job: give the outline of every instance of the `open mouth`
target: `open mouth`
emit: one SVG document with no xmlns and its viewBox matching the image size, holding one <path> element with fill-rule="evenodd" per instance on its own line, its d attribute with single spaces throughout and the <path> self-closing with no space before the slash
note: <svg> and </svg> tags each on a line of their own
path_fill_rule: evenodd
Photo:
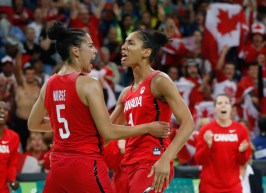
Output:
<svg viewBox="0 0 266 193">
<path fill-rule="evenodd" d="M 125 61 L 127 57 L 127 55 L 123 53 L 122 52 L 122 56 L 121 61 Z"/>
<path fill-rule="evenodd" d="M 224 110 L 223 111 L 222 109 L 221 114 L 226 114 L 228 112 Z"/>
<path fill-rule="evenodd" d="M 4 114 L 0 114 L 0 121 L 3 121 L 5 119 L 5 115 Z"/>
</svg>

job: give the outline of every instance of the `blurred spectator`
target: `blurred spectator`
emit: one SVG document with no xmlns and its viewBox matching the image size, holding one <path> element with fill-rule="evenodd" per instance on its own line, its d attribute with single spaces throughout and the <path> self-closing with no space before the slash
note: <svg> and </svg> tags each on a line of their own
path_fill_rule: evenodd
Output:
<svg viewBox="0 0 266 193">
<path fill-rule="evenodd" d="M 35 42 L 35 32 L 33 28 L 28 26 L 26 27 L 25 28 L 25 32 L 26 40 L 23 45 L 25 50 L 25 52 L 24 54 L 29 56 L 29 60 L 31 61 L 40 59 L 42 50 L 41 51 L 41 47 L 37 44 Z"/>
<path fill-rule="evenodd" d="M 95 11 L 92 13 L 90 13 L 88 8 L 86 7 L 82 7 L 79 5 L 79 1 L 73 0 L 71 0 L 70 8 L 71 12 L 70 24 L 69 24 L 71 28 L 79 28 L 84 30 L 89 33 L 91 37 L 95 47 L 99 50 L 100 48 L 100 42 L 101 42 L 98 37 L 99 33 L 98 28 L 99 30 L 99 26 L 101 13 L 106 3 L 106 0 L 102 0 Z"/>
<path fill-rule="evenodd" d="M 243 191 L 242 189 L 242 193 L 263 193 L 263 189 L 262 176 L 261 172 L 255 167 L 249 163 L 247 161 L 247 163 L 241 166 L 240 167 L 240 177 L 242 185 Z"/>
<path fill-rule="evenodd" d="M 196 147 L 195 159 L 198 165 L 202 165 L 202 170 L 200 176 L 200 182 L 199 191 L 200 193 L 209 192 L 227 192 L 242 193 L 242 188 L 240 178 L 240 165 L 244 164 L 249 160 L 251 153 L 249 142 L 249 136 L 246 128 L 242 125 L 231 120 L 231 116 L 232 106 L 229 97 L 225 95 L 220 95 L 216 97 L 214 104 L 216 116 L 215 120 L 210 123 L 205 125 L 200 129 Z"/>
<path fill-rule="evenodd" d="M 228 51 L 229 47 L 228 46 L 224 46 L 214 72 L 215 74 L 215 78 L 213 84 L 213 96 L 214 98 L 220 94 L 224 93 L 230 97 L 233 101 L 236 94 L 237 88 L 237 84 L 235 80 L 234 81 L 235 69 L 236 67 L 234 63 L 233 62 L 225 61 L 226 55 Z"/>
<path fill-rule="evenodd" d="M 251 32 L 251 42 L 248 42 L 245 46 L 244 50 L 241 51 L 240 56 L 244 61 L 245 62 L 244 66 L 241 66 L 241 68 L 245 74 L 246 71 L 248 67 L 247 63 L 248 64 L 257 60 L 257 57 L 261 54 L 265 55 L 266 57 L 266 51 L 264 35 L 265 35 L 265 26 L 261 23 L 255 23 L 252 25 Z"/>
<path fill-rule="evenodd" d="M 139 24 L 139 25 L 143 25 L 145 28 L 145 30 L 152 30 L 151 16 L 149 12 L 145 11 L 147 12 L 142 13 L 141 18 Z"/>
<path fill-rule="evenodd" d="M 44 19 L 42 11 L 40 8 L 36 8 L 34 11 L 34 17 L 33 21 L 29 24 L 28 23 L 28 27 L 29 27 L 33 28 L 35 32 L 35 36 L 34 41 L 36 44 L 39 44 L 40 36 L 44 23 Z"/>
<path fill-rule="evenodd" d="M 9 117 L 7 120 L 8 125 L 12 128 L 11 122 L 12 122 L 13 108 L 12 107 L 14 106 L 15 92 L 16 79 L 14 73 L 14 63 L 13 59 L 9 56 L 6 56 L 1 59 L 1 63 L 0 68 L 1 72 L 0 75 L 3 82 L 2 83 L 3 85 L 1 95 L 1 100 L 5 101 L 6 103 L 9 107 Z"/>
<path fill-rule="evenodd" d="M 23 151 L 27 150 L 26 149 L 26 146 L 29 135 L 29 131 L 27 125 L 27 121 L 31 110 L 34 104 L 38 97 L 39 96 L 40 88 L 36 79 L 36 73 L 35 69 L 31 66 L 26 64 L 22 70 L 21 59 L 21 53 L 18 53 L 16 60 L 16 75 L 17 85 L 15 89 L 15 96 L 16 94 L 15 100 L 16 106 L 14 120 L 14 130 L 19 134 Z"/>
<path fill-rule="evenodd" d="M 0 171 L 1 175 L 0 182 L 0 192 L 3 193 L 9 193 L 10 191 L 8 185 L 9 185 L 12 190 L 14 190 L 18 188 L 18 183 L 16 180 L 16 169 L 18 162 L 19 137 L 16 133 L 11 130 L 8 129 L 6 125 L 6 121 L 8 116 L 8 111 L 5 102 L 1 101 L 0 102 L 0 154 L 0 160 L 1 164 Z"/>
<path fill-rule="evenodd" d="M 177 67 L 173 65 L 174 66 L 169 66 L 167 70 L 167 72 L 168 76 L 172 79 L 174 83 L 178 82 L 178 81 L 180 77 L 180 73 L 178 67 Z"/>
<path fill-rule="evenodd" d="M 43 18 L 48 19 L 50 17 L 51 17 L 55 16 L 59 14 L 58 10 L 54 5 L 52 0 L 38 0 L 38 8 L 40 8 L 42 13 Z"/>
<path fill-rule="evenodd" d="M 36 74 L 36 78 L 38 82 L 39 85 L 41 86 L 48 80 L 50 76 L 44 72 L 43 66 L 43 62 L 39 59 L 36 60 L 32 61 L 31 60 L 31 64 L 35 70 Z"/>
<path fill-rule="evenodd" d="M 102 56 L 102 60 L 101 64 L 102 70 L 101 70 L 104 74 L 104 78 L 110 86 L 114 92 L 115 89 L 115 84 L 118 84 L 120 81 L 120 75 L 116 63 L 110 61 L 110 53 L 108 48 L 104 47 L 101 48 Z"/>
<path fill-rule="evenodd" d="M 104 46 L 108 48 L 110 52 L 110 61 L 114 62 L 119 65 L 121 65 L 121 50 L 122 42 L 120 41 L 118 41 L 118 33 L 116 27 L 110 27 L 106 38 L 104 44 Z"/>
<path fill-rule="evenodd" d="M 126 14 L 124 16 L 123 14 L 121 21 L 119 21 L 119 26 L 117 26 L 118 36 L 118 41 L 123 42 L 130 33 L 134 31 L 134 24 L 132 19 L 130 15 Z"/>
<path fill-rule="evenodd" d="M 32 14 L 31 10 L 28 10 L 25 6 L 25 0 L 12 0 L 13 15 L 12 20 L 12 24 L 19 27 L 23 30 L 24 28 L 29 22 L 32 18 Z"/>
<path fill-rule="evenodd" d="M 159 29 L 159 28 L 161 24 L 163 20 L 164 22 L 165 17 L 165 13 L 163 8 L 161 4 L 160 4 L 158 0 L 144 0 L 146 1 L 141 1 L 140 8 L 140 10 L 144 12 L 146 11 L 150 13 L 151 17 L 151 24 L 152 28 L 156 30 Z"/>
<path fill-rule="evenodd" d="M 258 123 L 260 131 L 260 133 L 254 140 L 253 138 L 253 143 L 255 147 L 254 158 L 255 159 L 266 159 L 266 117 L 265 115 L 260 118 L 259 117 Z"/>
<path fill-rule="evenodd" d="M 241 105 L 244 104 L 247 99 L 247 95 L 249 95 L 251 98 L 252 105 L 256 108 L 258 108 L 259 104 L 258 93 L 258 86 L 257 88 L 258 82 L 258 65 L 256 62 L 252 63 L 251 63 L 248 68 L 247 74 L 246 76 L 242 76 L 241 80 L 238 82 L 236 96 L 236 104 L 238 108 L 238 114 L 241 119 L 244 116 L 245 110 Z M 248 120 L 251 127 L 251 130 L 253 130 L 255 125 Z M 246 110 L 251 110 L 249 109 L 248 109 Z M 255 115 L 254 112 L 253 115 Z"/>
<path fill-rule="evenodd" d="M 194 84 L 194 86 L 189 95 L 189 107 L 192 113 L 194 112 L 195 106 L 198 103 L 202 102 L 205 98 L 205 96 L 208 96 L 210 91 L 208 83 L 209 79 L 209 76 L 205 74 L 203 78 L 201 78 L 199 65 L 195 59 L 189 59 L 185 61 L 185 76 L 180 80 L 184 79 Z"/>
<path fill-rule="evenodd" d="M 27 144 L 25 155 L 29 155 L 33 157 L 38 160 L 39 165 L 42 167 L 43 167 L 44 161 L 44 156 L 47 150 L 46 146 L 44 142 L 42 133 L 36 132 L 31 132 L 28 139 Z"/>
<path fill-rule="evenodd" d="M 182 41 L 182 36 L 173 18 L 167 18 L 165 22 L 165 24 L 164 33 L 169 37 L 170 41 L 169 43 L 165 45 L 162 49 L 162 62 L 161 60 L 162 65 L 172 65 L 181 66 L 183 62 L 184 59 L 189 51 L 187 49 Z"/>
<path fill-rule="evenodd" d="M 57 17 L 50 17 L 46 19 L 46 24 L 47 25 L 43 26 L 40 36 L 41 57 L 40 59 L 41 59 L 44 65 L 44 72 L 50 75 L 53 69 L 56 65 L 56 61 L 54 55 L 55 57 L 56 52 L 55 43 L 50 40 L 47 35 L 46 30 L 56 21 Z"/>
</svg>

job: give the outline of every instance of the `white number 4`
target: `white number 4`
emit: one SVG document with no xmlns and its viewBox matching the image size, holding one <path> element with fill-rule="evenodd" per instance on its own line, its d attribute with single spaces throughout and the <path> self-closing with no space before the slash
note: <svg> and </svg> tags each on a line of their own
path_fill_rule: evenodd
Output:
<svg viewBox="0 0 266 193">
<path fill-rule="evenodd" d="M 62 139 L 65 139 L 69 137 L 70 136 L 70 132 L 68 127 L 68 123 L 66 119 L 61 117 L 60 115 L 60 111 L 61 109 L 65 109 L 65 105 L 63 104 L 59 105 L 56 105 L 57 119 L 59 123 L 63 123 L 64 125 L 64 129 L 60 128 L 59 127 L 59 132 Z M 65 129 L 65 133 L 64 131 Z"/>
<path fill-rule="evenodd" d="M 132 113 L 129 114 L 129 119 L 128 124 L 132 126 L 134 126 L 133 117 L 132 118 Z"/>
</svg>

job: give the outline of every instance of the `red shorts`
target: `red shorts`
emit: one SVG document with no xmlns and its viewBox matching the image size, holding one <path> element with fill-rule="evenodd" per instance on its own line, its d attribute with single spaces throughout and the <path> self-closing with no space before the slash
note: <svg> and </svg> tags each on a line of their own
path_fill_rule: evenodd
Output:
<svg viewBox="0 0 266 193">
<path fill-rule="evenodd" d="M 122 186 L 117 185 L 118 187 L 116 188 L 122 187 L 126 188 L 122 191 L 124 192 L 131 193 L 143 193 L 146 189 L 150 187 L 153 181 L 153 177 L 147 177 L 150 172 L 152 167 L 155 163 L 153 162 L 151 163 L 140 163 L 131 165 L 124 167 L 123 168 L 124 176 L 128 176 L 127 177 L 127 185 L 126 187 L 121 185 Z M 171 164 L 170 181 L 173 179 L 174 169 Z M 164 184 L 162 191 L 163 192 L 166 187 L 166 184 Z M 155 193 L 154 189 L 148 192 L 151 193 Z M 125 181 L 122 183 L 126 183 L 126 178 L 124 177 Z"/>
<path fill-rule="evenodd" d="M 55 161 L 53 159 L 51 169 L 48 174 L 44 188 L 43 193 L 87 193 L 113 193 L 111 186 L 110 180 L 107 167 L 103 160 L 93 160 L 86 158 L 82 157 L 73 157 L 74 158 L 69 158 L 59 159 Z"/>
</svg>

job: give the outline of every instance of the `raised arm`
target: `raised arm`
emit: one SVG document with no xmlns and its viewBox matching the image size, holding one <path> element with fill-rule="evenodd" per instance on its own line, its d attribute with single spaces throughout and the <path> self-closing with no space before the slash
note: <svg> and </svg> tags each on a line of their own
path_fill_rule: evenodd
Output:
<svg viewBox="0 0 266 193">
<path fill-rule="evenodd" d="M 51 125 L 50 126 L 50 121 L 46 118 L 44 117 L 48 114 L 46 109 L 44 105 L 44 101 L 46 90 L 47 81 L 42 87 L 38 98 L 33 107 L 30 114 L 28 121 L 28 127 L 30 131 L 46 132 L 50 132 L 53 131 Z"/>
<path fill-rule="evenodd" d="M 18 51 L 16 56 L 15 65 L 15 74 L 16 80 L 18 85 L 21 86 L 23 85 L 23 78 L 22 63 L 22 53 L 19 51 Z"/>
<path fill-rule="evenodd" d="M 78 79 L 77 88 L 80 97 L 90 109 L 93 119 L 99 132 L 105 141 L 116 139 L 121 139 L 135 136 L 149 133 L 153 130 L 158 130 L 162 137 L 167 137 L 169 127 L 169 123 L 155 122 L 136 126 L 132 127 L 121 125 L 115 125 L 111 123 L 111 120 L 104 101 L 103 93 L 102 88 L 99 82 L 93 78 L 87 77 L 82 77 Z M 115 115 L 112 116 L 115 118 Z"/>
</svg>

